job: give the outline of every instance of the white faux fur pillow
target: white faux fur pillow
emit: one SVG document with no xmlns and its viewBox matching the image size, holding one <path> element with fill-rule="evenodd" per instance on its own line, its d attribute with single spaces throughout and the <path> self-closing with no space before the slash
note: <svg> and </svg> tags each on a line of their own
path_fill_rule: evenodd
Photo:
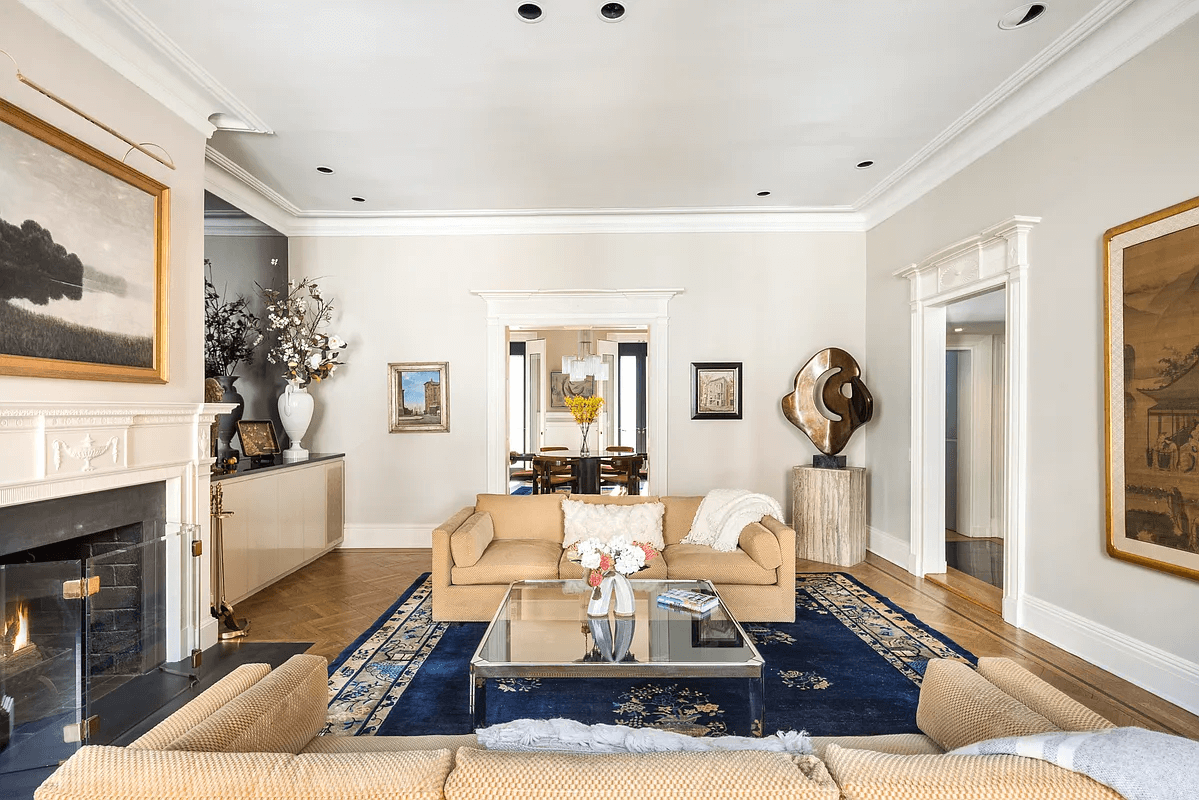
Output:
<svg viewBox="0 0 1199 800">
<path fill-rule="evenodd" d="M 661 502 L 631 504 L 627 505 L 590 503 L 565 499 L 562 504 L 564 515 L 564 549 L 584 540 L 593 537 L 605 542 L 616 536 L 621 536 L 630 541 L 648 543 L 660 551 L 665 547 L 663 536 L 663 524 L 664 506 Z"/>
</svg>

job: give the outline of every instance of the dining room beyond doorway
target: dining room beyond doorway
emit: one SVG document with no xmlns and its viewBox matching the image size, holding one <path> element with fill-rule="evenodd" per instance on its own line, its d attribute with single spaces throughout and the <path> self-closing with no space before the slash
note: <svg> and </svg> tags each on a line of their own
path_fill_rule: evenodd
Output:
<svg viewBox="0 0 1199 800">
<path fill-rule="evenodd" d="M 507 436 L 509 456 L 509 493 L 522 494 L 554 490 L 581 493 L 638 494 L 648 480 L 648 388 L 649 384 L 648 331 L 646 327 L 595 328 L 564 326 L 532 329 L 508 328 L 509 352 L 507 378 Z M 587 427 L 586 439 L 569 406 L 571 398 L 598 398 L 602 399 L 595 421 Z M 553 481 L 538 481 L 533 458 L 557 456 Z M 638 462 L 632 471 L 627 461 L 632 456 Z"/>
</svg>

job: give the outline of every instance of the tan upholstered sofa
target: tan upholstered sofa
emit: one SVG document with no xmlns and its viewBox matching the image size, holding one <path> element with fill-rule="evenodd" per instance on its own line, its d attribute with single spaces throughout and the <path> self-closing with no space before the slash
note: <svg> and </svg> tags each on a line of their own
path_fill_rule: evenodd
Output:
<svg viewBox="0 0 1199 800">
<path fill-rule="evenodd" d="M 1111 727 L 1110 723 L 1007 659 L 981 659 L 978 672 L 959 662 L 931 661 L 921 692 L 916 722 L 925 733 L 864 737 L 812 737 L 813 756 L 761 751 L 722 751 L 624 754 L 532 753 L 481 749 L 475 736 L 353 737 L 317 736 L 325 721 L 327 691 L 325 659 L 298 655 L 271 673 L 265 664 L 240 667 L 128 747 L 84 746 L 39 787 L 34 800 L 147 800 L 151 798 L 395 798 L 465 800 L 550 797 L 590 800 L 678 798 L 858 800 L 958 800 L 962 798 L 1032 798 L 1119 800 L 1120 795 L 1086 777 L 1035 759 L 1012 756 L 963 756 L 942 754 L 942 750 L 995 736 Z"/>
<path fill-rule="evenodd" d="M 501 602 L 508 585 L 515 580 L 581 578 L 586 572 L 564 557 L 564 519 L 561 494 L 522 496 L 479 494 L 475 505 L 464 508 L 433 531 L 433 617 L 440 621 L 489 621 Z M 770 516 L 744 527 L 736 550 L 724 553 L 703 545 L 683 544 L 702 497 L 570 495 L 570 499 L 592 503 L 621 504 L 660 502 L 664 505 L 663 536 L 666 546 L 660 558 L 651 559 L 648 568 L 633 577 L 643 579 L 711 579 L 734 616 L 740 621 L 795 621 L 795 531 Z"/>
</svg>

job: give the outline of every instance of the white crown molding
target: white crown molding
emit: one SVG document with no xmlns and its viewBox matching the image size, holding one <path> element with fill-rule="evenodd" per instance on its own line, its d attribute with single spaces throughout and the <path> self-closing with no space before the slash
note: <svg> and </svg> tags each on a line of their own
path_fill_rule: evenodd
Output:
<svg viewBox="0 0 1199 800">
<path fill-rule="evenodd" d="M 289 236 L 518 235 L 617 233 L 673 233 L 724 232 L 731 233 L 862 232 L 866 230 L 862 216 L 849 210 L 765 209 L 753 209 L 569 210 L 491 211 L 395 213 L 374 215 L 327 212 L 303 212 L 292 223 Z"/>
<path fill-rule="evenodd" d="M 282 236 L 278 231 L 252 217 L 248 216 L 241 212 L 206 211 L 204 217 L 204 236 L 257 237 Z"/>
<path fill-rule="evenodd" d="M 291 235 L 294 222 L 299 209 L 245 170 L 209 146 L 206 150 L 204 174 L 205 189 L 284 235 Z"/>
<path fill-rule="evenodd" d="M 269 133 L 270 129 L 263 120 L 180 48 L 127 0 L 96 0 L 92 4 L 70 0 L 19 0 L 23 5 L 169 109 L 207 137 L 216 129 L 208 120 L 210 114 L 220 111 L 231 113 L 253 127 L 256 132 Z"/>
<path fill-rule="evenodd" d="M 1199 12 L 1199 0 L 1105 0 L 1020 70 L 984 98 L 852 206 L 866 219 L 867 229 L 876 226 L 1149 47 Z"/>
</svg>

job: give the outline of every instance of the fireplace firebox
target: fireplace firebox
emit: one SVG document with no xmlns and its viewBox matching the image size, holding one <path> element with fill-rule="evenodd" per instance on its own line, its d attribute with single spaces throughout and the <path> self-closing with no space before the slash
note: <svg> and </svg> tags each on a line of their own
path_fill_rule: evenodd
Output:
<svg viewBox="0 0 1199 800">
<path fill-rule="evenodd" d="M 0 746 L 0 774 L 51 765 L 68 756 L 81 742 L 102 743 L 115 739 L 129 724 L 129 703 L 137 703 L 136 682 L 166 661 L 166 521 L 165 484 L 157 482 L 0 508 Z M 122 706 L 120 715 L 104 714 L 105 704 Z"/>
</svg>

